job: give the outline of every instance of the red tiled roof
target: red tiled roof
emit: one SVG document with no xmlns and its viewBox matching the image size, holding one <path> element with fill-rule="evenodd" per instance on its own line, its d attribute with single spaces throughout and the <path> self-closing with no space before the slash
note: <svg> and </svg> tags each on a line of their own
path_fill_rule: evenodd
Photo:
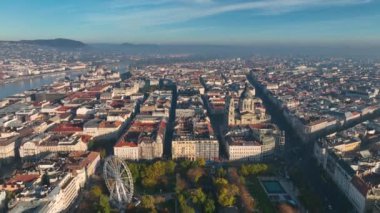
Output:
<svg viewBox="0 0 380 213">
<path fill-rule="evenodd" d="M 65 106 L 61 106 L 61 107 L 56 110 L 56 111 L 61 112 L 65 112 L 73 108 L 71 107 Z"/>
<path fill-rule="evenodd" d="M 111 128 L 118 127 L 123 124 L 122 123 L 121 121 L 120 121 L 103 121 L 99 124 L 99 128 Z"/>
<path fill-rule="evenodd" d="M 71 99 L 78 98 L 85 98 L 83 99 L 90 98 L 96 98 L 96 94 L 95 93 L 83 92 L 77 92 L 72 94 L 68 97 Z"/>
<path fill-rule="evenodd" d="M 80 162 L 76 162 L 71 164 L 67 167 L 70 171 L 75 173 L 76 171 L 74 170 L 77 170 L 85 168 L 95 160 L 100 154 L 99 152 L 93 152 L 93 151 L 89 153 L 85 152 L 76 152 L 70 153 L 70 157 L 77 158 L 85 157 L 80 160 Z"/>
<path fill-rule="evenodd" d="M 126 147 L 124 146 L 132 147 L 136 147 L 139 146 L 135 143 L 131 142 L 126 142 L 123 140 L 119 140 L 119 142 L 113 147 Z"/>
<path fill-rule="evenodd" d="M 264 128 L 268 128 L 270 126 L 266 123 L 258 123 L 256 124 L 250 124 L 249 126 L 253 128 L 260 129 Z"/>
<path fill-rule="evenodd" d="M 23 183 L 31 182 L 39 178 L 39 175 L 35 174 L 25 174 L 27 175 L 21 174 L 23 175 L 17 175 L 13 177 L 13 178 L 8 181 L 8 184 L 19 182 L 25 182 Z"/>
<path fill-rule="evenodd" d="M 82 166 L 86 166 L 92 163 L 100 154 L 99 152 L 92 152 L 94 151 L 90 152 L 86 158 L 85 157 L 85 161 L 84 159 L 81 164 Z"/>
<path fill-rule="evenodd" d="M 52 131 L 57 132 L 82 132 L 83 130 L 83 128 L 81 126 L 72 124 L 62 123 L 63 124 L 58 124 L 54 127 Z"/>
<path fill-rule="evenodd" d="M 33 102 L 32 105 L 36 107 L 39 107 L 43 104 L 40 102 Z"/>
<path fill-rule="evenodd" d="M 104 89 L 110 85 L 108 84 L 104 84 L 106 85 L 97 85 L 87 89 L 89 92 L 99 92 L 103 90 Z"/>
<path fill-rule="evenodd" d="M 92 138 L 92 136 L 88 135 L 83 135 L 82 134 L 81 139 L 84 143 L 88 143 Z"/>
</svg>

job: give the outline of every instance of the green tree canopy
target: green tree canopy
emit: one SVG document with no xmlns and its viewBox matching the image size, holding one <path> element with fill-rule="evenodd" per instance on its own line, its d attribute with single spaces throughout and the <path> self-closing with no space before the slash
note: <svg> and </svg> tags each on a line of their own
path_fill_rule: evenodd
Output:
<svg viewBox="0 0 380 213">
<path fill-rule="evenodd" d="M 170 160 L 171 161 L 167 161 L 166 164 L 166 172 L 169 174 L 174 174 L 176 166 L 176 163 L 174 161 Z"/>
<path fill-rule="evenodd" d="M 225 177 L 227 173 L 225 169 L 224 168 L 221 168 L 217 169 L 217 176 L 220 177 Z"/>
<path fill-rule="evenodd" d="M 50 178 L 47 173 L 44 173 L 41 179 L 42 186 L 43 185 L 51 186 L 50 185 Z"/>
<path fill-rule="evenodd" d="M 206 196 L 202 190 L 201 188 L 198 188 L 192 192 L 190 196 L 193 203 L 197 205 L 201 205 L 205 202 L 206 198 Z"/>
<path fill-rule="evenodd" d="M 199 168 L 193 168 L 188 170 L 187 175 L 190 180 L 194 183 L 197 183 L 199 179 L 203 175 L 204 171 L 203 169 L 198 167 Z"/>
<path fill-rule="evenodd" d="M 209 197 L 208 197 L 205 202 L 204 205 L 204 212 L 207 213 L 214 213 L 216 208 L 215 207 L 215 203 L 213 199 Z"/>
<path fill-rule="evenodd" d="M 96 199 L 100 197 L 102 194 L 102 189 L 98 186 L 96 185 L 92 187 L 90 192 L 91 196 L 96 198 Z"/>
<path fill-rule="evenodd" d="M 270 169 L 268 165 L 263 163 L 257 163 L 253 164 L 243 164 L 240 169 L 240 174 L 244 176 L 253 175 L 257 175 L 267 173 L 269 170 Z"/>
<path fill-rule="evenodd" d="M 178 200 L 180 209 L 180 212 L 193 213 L 195 213 L 195 210 L 187 204 L 187 202 L 185 196 L 183 194 L 179 194 L 178 196 Z"/>
<path fill-rule="evenodd" d="M 236 185 L 232 184 L 229 183 L 226 179 L 222 178 L 218 178 L 216 179 L 215 179 L 214 183 L 217 189 L 217 198 L 220 205 L 225 206 L 232 206 L 234 205 L 236 200 L 235 195 L 237 195 L 239 191 L 238 187 Z"/>
<path fill-rule="evenodd" d="M 202 159 L 197 159 L 196 162 L 198 166 L 203 167 L 207 164 L 206 163 L 205 159 L 201 158 Z"/>
<path fill-rule="evenodd" d="M 103 195 L 100 195 L 99 199 L 99 203 L 98 207 L 97 212 L 104 213 L 110 213 L 111 211 L 110 203 L 109 202 L 109 198 L 105 195 L 101 194 Z"/>
<path fill-rule="evenodd" d="M 136 183 L 140 178 L 140 169 L 145 166 L 143 164 L 133 163 L 127 162 L 127 165 L 131 172 L 134 183 Z"/>
<path fill-rule="evenodd" d="M 155 200 L 153 196 L 149 195 L 145 195 L 141 197 L 141 207 L 145 208 L 146 209 L 152 210 L 155 209 Z"/>
</svg>

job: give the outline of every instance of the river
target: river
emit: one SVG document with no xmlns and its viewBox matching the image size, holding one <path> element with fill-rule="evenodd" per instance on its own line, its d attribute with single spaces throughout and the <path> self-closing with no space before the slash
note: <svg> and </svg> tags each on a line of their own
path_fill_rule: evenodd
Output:
<svg viewBox="0 0 380 213">
<path fill-rule="evenodd" d="M 44 85 L 48 85 L 59 79 L 62 79 L 67 75 L 71 77 L 74 77 L 79 75 L 84 72 L 73 71 L 71 72 L 62 73 L 54 74 L 49 74 L 42 76 L 35 77 L 31 77 L 30 79 L 17 80 L 13 82 L 2 84 L 0 84 L 0 99 L 6 98 L 7 97 L 18 93 L 22 93 L 27 90 L 38 88 L 43 86 Z"/>
<path fill-rule="evenodd" d="M 67 72 L 58 73 L 52 74 L 47 74 L 42 76 L 32 77 L 28 79 L 16 80 L 17 81 L 1 84 L 0 85 L 0 99 L 6 98 L 7 97 L 18 93 L 22 93 L 27 90 L 39 88 L 45 85 L 48 85 L 59 79 L 63 79 L 66 75 L 70 76 L 72 78 L 81 74 L 85 72 L 79 71 L 69 71 Z M 116 71 L 120 71 L 118 72 L 123 73 L 127 72 L 126 65 L 129 63 L 125 62 L 121 62 L 114 64 L 111 67 Z"/>
</svg>

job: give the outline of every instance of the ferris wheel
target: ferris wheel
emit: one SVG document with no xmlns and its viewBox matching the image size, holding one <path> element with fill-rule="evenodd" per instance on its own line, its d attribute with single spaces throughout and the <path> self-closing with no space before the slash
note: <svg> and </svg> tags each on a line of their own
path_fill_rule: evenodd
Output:
<svg viewBox="0 0 380 213">
<path fill-rule="evenodd" d="M 103 173 L 106 185 L 110 193 L 110 200 L 116 204 L 120 208 L 124 207 L 131 202 L 134 190 L 132 175 L 128 167 L 122 160 L 115 156 L 111 156 L 106 158 L 103 169 Z"/>
</svg>

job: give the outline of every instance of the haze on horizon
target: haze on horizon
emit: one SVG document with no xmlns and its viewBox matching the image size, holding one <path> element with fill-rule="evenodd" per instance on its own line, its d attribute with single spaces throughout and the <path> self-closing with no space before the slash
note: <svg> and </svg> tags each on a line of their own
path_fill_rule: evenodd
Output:
<svg viewBox="0 0 380 213">
<path fill-rule="evenodd" d="M 47 0 L 1 0 L 0 5 L 0 17 L 3 21 L 0 28 L 0 40 L 44 39 L 55 38 L 68 38 L 82 41 L 88 43 L 121 43 L 125 42 L 138 43 L 177 44 L 225 44 L 242 45 L 260 43 L 298 43 L 302 44 L 309 43 L 320 44 L 339 43 L 380 44 L 380 36 L 380 1 L 372 0 L 230 0 L 141 0 L 137 1 L 127 0 L 67 0 L 63 1 Z"/>
</svg>

